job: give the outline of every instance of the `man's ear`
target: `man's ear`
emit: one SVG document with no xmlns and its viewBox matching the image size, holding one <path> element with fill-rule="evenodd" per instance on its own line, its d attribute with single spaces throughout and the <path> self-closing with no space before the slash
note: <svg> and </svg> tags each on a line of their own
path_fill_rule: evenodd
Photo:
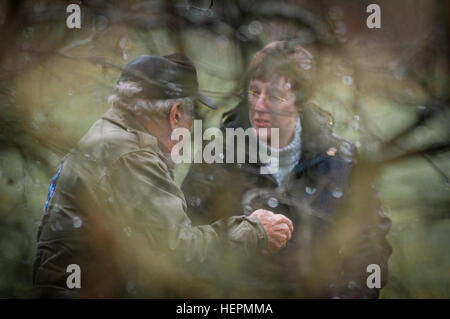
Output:
<svg viewBox="0 0 450 319">
<path fill-rule="evenodd" d="M 171 108 L 170 107 L 169 118 L 169 122 L 171 129 L 172 130 L 173 130 L 178 127 L 179 127 L 179 122 L 180 124 L 183 120 L 183 112 L 181 106 L 181 102 L 176 102 L 178 103 L 173 104 Z"/>
</svg>

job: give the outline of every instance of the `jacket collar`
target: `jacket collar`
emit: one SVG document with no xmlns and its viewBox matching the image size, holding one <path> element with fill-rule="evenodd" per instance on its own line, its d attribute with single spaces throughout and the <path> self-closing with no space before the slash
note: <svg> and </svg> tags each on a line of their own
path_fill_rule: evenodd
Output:
<svg viewBox="0 0 450 319">
<path fill-rule="evenodd" d="M 170 151 L 154 136 L 129 112 L 115 105 L 113 105 L 102 117 L 102 119 L 109 121 L 119 126 L 129 132 L 139 132 L 139 146 L 144 149 L 155 151 L 161 156 L 168 166 L 172 169 L 174 168 L 174 164 L 170 157 Z"/>
<path fill-rule="evenodd" d="M 134 130 L 146 133 L 148 134 L 148 132 L 142 124 L 131 114 L 119 106 L 113 105 L 102 117 L 102 118 L 110 121 L 118 125 L 127 130 Z"/>
</svg>

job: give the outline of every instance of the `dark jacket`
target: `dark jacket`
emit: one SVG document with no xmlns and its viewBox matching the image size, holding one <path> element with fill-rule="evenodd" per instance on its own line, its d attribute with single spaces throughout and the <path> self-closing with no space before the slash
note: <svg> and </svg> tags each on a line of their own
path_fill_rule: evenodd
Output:
<svg viewBox="0 0 450 319">
<path fill-rule="evenodd" d="M 34 266 L 33 283 L 37 296 L 45 297 L 176 297 L 182 271 L 191 263 L 204 268 L 220 253 L 221 247 L 229 242 L 252 250 L 262 249 L 267 244 L 266 233 L 258 219 L 241 216 L 194 228 L 186 213 L 186 202 L 183 194 L 173 178 L 173 164 L 167 150 L 129 114 L 120 108 L 114 107 L 96 122 L 73 150 L 65 156 L 50 185 L 48 198 L 38 233 L 37 253 Z M 69 288 L 66 282 L 69 275 L 66 270 L 71 263 L 81 267 L 81 288 Z"/>
<path fill-rule="evenodd" d="M 182 186 L 188 205 L 188 213 L 195 224 L 204 224 L 235 214 L 251 214 L 254 210 L 262 208 L 286 215 L 294 222 L 294 234 L 286 248 L 274 255 L 265 256 L 260 254 L 241 258 L 240 269 L 229 280 L 229 286 L 224 288 L 224 296 L 243 297 L 370 298 L 378 297 L 379 289 L 367 287 L 366 280 L 370 273 L 366 272 L 367 266 L 374 263 L 380 266 L 382 287 L 387 281 L 387 262 L 392 250 L 385 237 L 391 225 L 389 218 L 382 212 L 378 199 L 368 180 L 363 184 L 351 185 L 350 181 L 357 161 L 357 150 L 350 142 L 331 134 L 332 118 L 326 113 L 315 107 L 309 107 L 300 112 L 302 127 L 300 160 L 289 176 L 279 187 L 272 175 L 260 175 L 260 164 L 192 164 Z M 245 104 L 223 115 L 222 128 L 250 127 Z"/>
</svg>

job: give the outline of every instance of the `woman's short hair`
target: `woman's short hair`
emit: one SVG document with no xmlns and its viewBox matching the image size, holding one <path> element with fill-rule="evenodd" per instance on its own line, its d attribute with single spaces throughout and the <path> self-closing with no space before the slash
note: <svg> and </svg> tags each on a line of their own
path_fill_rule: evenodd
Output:
<svg viewBox="0 0 450 319">
<path fill-rule="evenodd" d="M 267 82 L 278 78 L 284 76 L 288 78 L 291 84 L 292 89 L 296 96 L 296 104 L 301 105 L 306 99 L 312 95 L 313 89 L 313 75 L 315 70 L 314 60 L 312 54 L 302 46 L 294 42 L 284 41 L 276 41 L 270 43 L 255 54 L 251 61 L 246 77 L 246 89 L 251 80 L 258 79 Z"/>
</svg>

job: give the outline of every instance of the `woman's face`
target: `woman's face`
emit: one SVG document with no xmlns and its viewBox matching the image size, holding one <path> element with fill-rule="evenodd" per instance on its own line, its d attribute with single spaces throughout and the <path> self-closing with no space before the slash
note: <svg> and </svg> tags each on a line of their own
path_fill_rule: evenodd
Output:
<svg viewBox="0 0 450 319">
<path fill-rule="evenodd" d="M 271 128 L 278 128 L 280 137 L 279 146 L 282 147 L 289 144 L 290 140 L 293 135 L 297 121 L 298 113 L 295 103 L 295 94 L 292 92 L 291 85 L 285 77 L 277 77 L 275 80 L 268 82 L 262 80 L 254 79 L 250 81 L 248 96 L 249 113 L 249 117 L 251 125 L 256 131 L 258 138 L 266 138 L 269 144 L 271 140 Z"/>
</svg>

